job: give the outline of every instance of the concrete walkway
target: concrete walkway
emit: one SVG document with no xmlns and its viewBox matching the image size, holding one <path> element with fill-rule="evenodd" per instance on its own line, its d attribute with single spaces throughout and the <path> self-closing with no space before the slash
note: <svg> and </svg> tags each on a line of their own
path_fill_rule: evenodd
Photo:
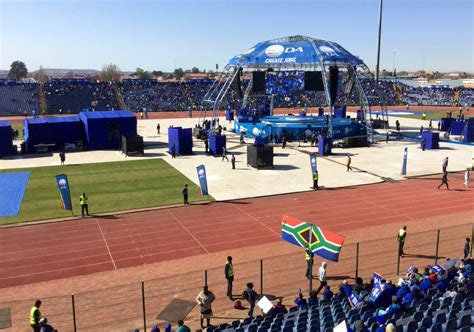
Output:
<svg viewBox="0 0 474 332">
<path fill-rule="evenodd" d="M 246 146 L 239 143 L 239 137 L 230 132 L 226 132 L 229 155 L 236 154 L 236 169 L 232 171 L 230 162 L 222 161 L 220 157 L 205 156 L 203 141 L 194 140 L 193 155 L 180 157 L 173 159 L 167 152 L 167 128 L 171 125 L 187 128 L 194 127 L 198 119 L 180 119 L 138 120 L 138 133 L 144 137 L 146 148 L 145 157 L 127 157 L 116 151 L 92 151 L 68 153 L 66 164 L 74 164 L 134 160 L 146 158 L 163 158 L 192 181 L 198 184 L 196 165 L 205 164 L 210 194 L 217 200 L 224 200 L 280 194 L 311 190 L 312 178 L 308 153 L 315 152 L 316 148 L 307 145 L 298 147 L 297 144 L 288 144 L 286 149 L 275 147 L 274 168 L 258 170 L 247 166 Z M 370 148 L 334 149 L 330 157 L 318 158 L 318 166 L 320 178 L 319 184 L 323 188 L 331 188 L 376 183 L 387 179 L 402 180 L 401 169 L 404 147 L 408 145 L 408 176 L 417 176 L 441 172 L 441 165 L 443 157 L 450 156 L 448 171 L 463 171 L 470 165 L 474 150 L 473 146 L 445 143 L 441 143 L 439 150 L 422 151 L 415 142 L 391 141 L 372 145 Z M 0 159 L 0 169 L 5 169 L 59 165 L 59 154 L 21 157 Z M 424 122 L 416 119 L 398 118 L 402 126 L 402 130 L 415 130 Z M 347 153 L 351 153 L 353 172 L 347 172 L 345 165 Z M 159 121 L 161 128 L 161 135 L 156 134 L 156 126 Z M 221 125 L 231 127 L 225 120 L 220 118 Z M 397 118 L 389 117 L 392 127 Z M 425 129 L 429 125 L 426 120 Z"/>
</svg>

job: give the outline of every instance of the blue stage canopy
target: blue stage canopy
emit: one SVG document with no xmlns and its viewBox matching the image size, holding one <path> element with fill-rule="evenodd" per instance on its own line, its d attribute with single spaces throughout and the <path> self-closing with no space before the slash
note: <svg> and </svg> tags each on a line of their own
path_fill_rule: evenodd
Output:
<svg viewBox="0 0 474 332">
<path fill-rule="evenodd" d="M 273 63 L 278 66 L 283 65 L 314 65 L 320 63 L 320 57 L 324 62 L 347 63 L 354 66 L 363 65 L 363 61 L 349 52 L 337 43 L 315 38 L 303 36 L 293 36 L 260 42 L 245 52 L 234 57 L 229 62 L 230 65 L 234 65 L 242 67 L 249 66 L 267 66 L 271 67 Z"/>
</svg>

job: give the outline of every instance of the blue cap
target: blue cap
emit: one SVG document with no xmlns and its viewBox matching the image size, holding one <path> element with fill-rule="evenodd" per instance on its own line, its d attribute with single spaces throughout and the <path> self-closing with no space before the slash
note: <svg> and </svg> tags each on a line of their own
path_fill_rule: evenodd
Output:
<svg viewBox="0 0 474 332">
<path fill-rule="evenodd" d="M 160 330 L 158 326 L 157 325 L 154 325 L 153 327 L 152 325 L 151 332 L 159 332 Z"/>
</svg>

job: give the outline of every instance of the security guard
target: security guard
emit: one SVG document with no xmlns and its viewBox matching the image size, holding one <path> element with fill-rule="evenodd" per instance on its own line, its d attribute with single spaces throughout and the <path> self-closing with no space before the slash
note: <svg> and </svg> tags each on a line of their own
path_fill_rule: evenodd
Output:
<svg viewBox="0 0 474 332">
<path fill-rule="evenodd" d="M 307 279 L 312 279 L 312 269 L 314 261 L 314 254 L 310 249 L 308 246 L 305 250 L 305 256 L 307 264 L 307 268 L 306 275 Z"/>
<path fill-rule="evenodd" d="M 315 171 L 313 174 L 313 189 L 319 190 L 318 182 L 319 178 L 318 171 Z"/>
<path fill-rule="evenodd" d="M 405 255 L 403 249 L 405 242 L 407 234 L 407 226 L 402 226 L 404 227 L 400 229 L 397 236 L 399 244 L 399 256 L 401 256 Z"/>
<path fill-rule="evenodd" d="M 229 256 L 227 257 L 227 261 L 225 265 L 225 277 L 227 281 L 227 295 L 229 298 L 229 299 L 233 300 L 232 291 L 232 284 L 234 280 L 234 274 L 233 267 L 232 258 L 233 257 Z"/>
<path fill-rule="evenodd" d="M 30 324 L 34 332 L 40 332 L 41 330 L 41 326 L 39 322 L 41 318 L 40 305 L 41 307 L 41 302 L 38 298 L 38 300 L 36 300 L 34 305 L 32 308 L 31 307 L 29 321 L 30 319 Z"/>
<path fill-rule="evenodd" d="M 84 216 L 84 212 L 86 212 L 87 216 L 89 216 L 88 205 L 88 198 L 85 193 L 84 191 L 80 198 L 81 212 L 83 218 Z"/>
</svg>

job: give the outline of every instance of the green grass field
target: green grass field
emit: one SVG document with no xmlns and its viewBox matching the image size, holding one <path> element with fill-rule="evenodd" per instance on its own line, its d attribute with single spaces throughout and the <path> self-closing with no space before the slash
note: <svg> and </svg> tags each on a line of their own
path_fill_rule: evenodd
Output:
<svg viewBox="0 0 474 332">
<path fill-rule="evenodd" d="M 441 118 L 446 117 L 446 111 L 434 110 L 425 110 L 426 116 L 427 114 L 427 119 L 438 120 Z M 412 118 L 421 119 L 423 111 L 415 111 L 420 113 L 419 114 L 407 115 L 396 115 L 401 117 Z M 453 117 L 457 118 L 458 112 L 453 111 Z M 469 118 L 472 116 L 465 114 L 465 118 Z"/>
<path fill-rule="evenodd" d="M 145 160 L 74 165 L 43 167 L 27 169 L 3 170 L 1 172 L 30 171 L 31 173 L 19 215 L 14 217 L 0 217 L 0 224 L 18 223 L 36 220 L 51 219 L 71 216 L 71 212 L 62 210 L 60 197 L 55 180 L 55 175 L 63 173 L 67 174 L 70 185 L 73 207 L 75 216 L 80 216 L 79 196 L 85 191 L 89 198 L 89 210 L 91 214 L 160 206 L 182 203 L 182 188 L 186 182 L 189 187 L 189 202 L 205 200 L 199 195 L 199 188 L 192 182 L 177 170 L 161 159 Z"/>
</svg>

